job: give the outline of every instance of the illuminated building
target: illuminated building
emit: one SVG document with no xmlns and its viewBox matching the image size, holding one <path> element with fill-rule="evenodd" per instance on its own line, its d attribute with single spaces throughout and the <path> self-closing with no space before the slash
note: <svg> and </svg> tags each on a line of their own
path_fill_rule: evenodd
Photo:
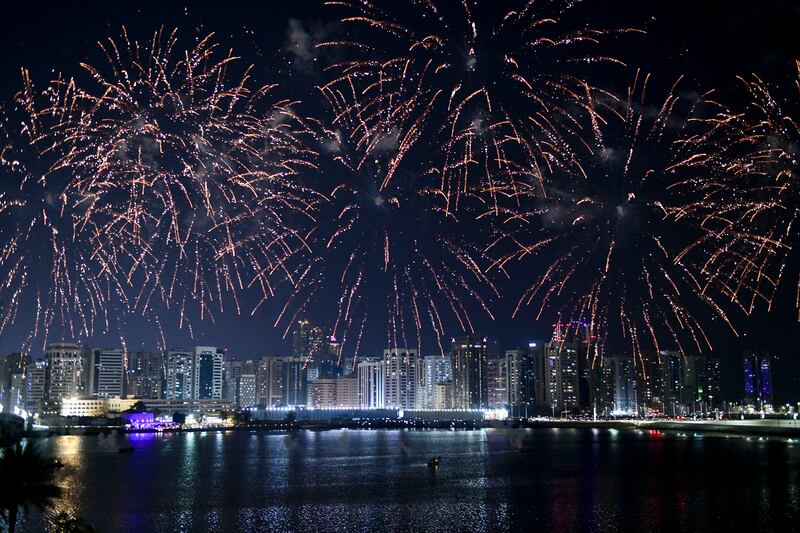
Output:
<svg viewBox="0 0 800 533">
<path fill-rule="evenodd" d="M 491 409 L 506 408 L 509 403 L 508 384 L 508 370 L 506 358 L 487 358 L 487 389 L 488 407 Z"/>
<path fill-rule="evenodd" d="M 595 396 L 597 375 L 595 368 L 600 364 L 599 347 L 595 339 L 589 335 L 589 330 L 586 324 L 581 322 L 573 322 L 568 324 L 556 323 L 552 339 L 545 344 L 544 363 L 545 392 L 546 402 L 556 415 L 565 412 L 594 411 L 596 404 Z"/>
<path fill-rule="evenodd" d="M 744 387 L 745 401 L 753 404 L 762 409 L 767 405 L 772 405 L 773 400 L 772 379 L 772 360 L 769 351 L 763 350 L 747 351 L 744 355 L 743 363 L 744 377 Z"/>
<path fill-rule="evenodd" d="M 357 366 L 359 397 L 359 405 L 361 408 L 370 409 L 384 408 L 384 399 L 385 379 L 384 360 L 368 359 L 359 362 Z"/>
<path fill-rule="evenodd" d="M 224 357 L 223 352 L 215 347 L 203 346 L 195 346 L 194 369 L 193 388 L 194 390 L 192 398 L 201 400 L 222 398 L 223 372 Z"/>
<path fill-rule="evenodd" d="M 325 337 L 322 328 L 312 325 L 308 320 L 300 320 L 296 323 L 292 338 L 292 356 L 296 358 L 301 358 L 305 361 L 312 360 L 312 361 L 327 358 Z"/>
<path fill-rule="evenodd" d="M 127 380 L 128 380 L 127 389 L 128 394 L 140 398 L 149 398 L 154 399 L 161 398 L 164 393 L 163 386 L 165 381 L 164 370 L 164 358 L 162 352 L 137 351 L 128 353 Z"/>
<path fill-rule="evenodd" d="M 296 357 L 284 358 L 283 368 L 284 372 L 284 391 L 283 404 L 291 406 L 301 406 L 306 404 L 308 391 L 307 382 L 307 359 Z"/>
<path fill-rule="evenodd" d="M 124 395 L 125 365 L 125 352 L 118 348 L 91 348 L 88 354 L 88 396 L 95 398 L 119 397 Z"/>
<path fill-rule="evenodd" d="M 609 371 L 605 378 L 609 381 L 611 390 L 612 402 L 611 414 L 626 414 L 633 415 L 637 413 L 636 390 L 636 367 L 632 358 L 624 355 L 607 356 L 603 361 L 603 365 L 608 367 Z"/>
<path fill-rule="evenodd" d="M 119 398 L 66 398 L 61 401 L 60 415 L 65 416 L 78 416 L 83 417 L 104 416 L 113 413 L 120 413 L 131 408 L 134 404 L 141 400 L 130 398 L 131 399 Z"/>
<path fill-rule="evenodd" d="M 430 356 L 425 356 L 421 361 L 422 372 L 419 392 L 420 396 L 417 407 L 429 409 L 434 408 L 435 401 L 434 399 L 436 386 L 445 382 L 452 381 L 452 363 L 449 355 L 434 355 Z"/>
<path fill-rule="evenodd" d="M 451 353 L 453 376 L 453 407 L 457 409 L 483 409 L 488 406 L 487 339 L 473 336 L 466 336 L 456 339 L 452 339 L 452 346 Z"/>
<path fill-rule="evenodd" d="M 359 382 L 357 378 L 353 377 L 341 377 L 336 379 L 336 407 L 345 408 L 355 408 L 359 407 Z"/>
<path fill-rule="evenodd" d="M 30 413 L 39 413 L 46 398 L 47 376 L 47 360 L 37 360 L 28 366 L 26 374 L 26 382 L 25 409 Z"/>
<path fill-rule="evenodd" d="M 453 389 L 452 380 L 441 382 L 434 385 L 431 409 L 436 410 L 447 410 L 453 408 Z"/>
<path fill-rule="evenodd" d="M 535 406 L 542 407 L 546 405 L 544 370 L 544 343 L 540 341 L 530 341 L 527 348 L 508 350 L 505 353 L 507 372 L 507 380 L 508 400 L 514 416 L 521 416 L 529 414 L 529 409 Z"/>
<path fill-rule="evenodd" d="M 45 349 L 45 357 L 48 361 L 47 396 L 49 400 L 57 402 L 65 398 L 80 397 L 83 393 L 83 363 L 80 346 L 75 343 L 51 343 Z"/>
<path fill-rule="evenodd" d="M 166 376 L 165 399 L 170 400 L 187 400 L 192 398 L 194 390 L 193 384 L 194 376 L 194 365 L 195 355 L 193 351 L 176 349 L 168 351 L 166 357 Z"/>
<path fill-rule="evenodd" d="M 417 351 L 413 349 L 398 348 L 384 350 L 384 373 L 385 377 L 384 388 L 384 405 L 389 408 L 410 409 L 416 408 L 417 394 L 417 387 L 419 380 L 418 372 L 420 372 L 420 368 Z"/>
<path fill-rule="evenodd" d="M 15 413 L 25 408 L 25 378 L 27 369 L 30 364 L 30 356 L 19 353 L 12 353 L 5 357 L 0 359 L 0 411 Z"/>
<path fill-rule="evenodd" d="M 284 366 L 285 358 L 274 356 L 272 357 L 264 357 L 258 362 L 257 377 L 257 405 L 265 407 L 272 407 L 284 405 L 285 389 L 285 377 Z"/>
<path fill-rule="evenodd" d="M 306 404 L 308 407 L 319 408 L 329 408 L 336 407 L 336 379 L 328 378 L 323 378 L 308 382 L 308 398 Z"/>
</svg>

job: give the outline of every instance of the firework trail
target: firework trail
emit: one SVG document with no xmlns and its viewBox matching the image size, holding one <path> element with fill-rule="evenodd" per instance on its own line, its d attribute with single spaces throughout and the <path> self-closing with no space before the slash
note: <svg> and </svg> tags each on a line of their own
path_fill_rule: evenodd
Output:
<svg viewBox="0 0 800 533">
<path fill-rule="evenodd" d="M 65 198 L 63 184 L 47 179 L 41 171 L 47 167 L 31 149 L 23 132 L 8 125 L 13 122 L 3 113 L 0 134 L 0 271 L 3 281 L 0 285 L 0 334 L 22 317 L 33 316 L 33 322 L 24 324 L 30 333 L 21 350 L 26 353 L 37 339 L 47 342 L 50 331 L 71 338 L 88 337 L 98 330 L 108 331 L 112 319 L 124 319 L 125 295 L 108 270 L 92 257 L 92 250 L 74 225 L 72 207 Z"/>
<path fill-rule="evenodd" d="M 304 239 L 315 253 L 310 261 L 301 263 L 294 277 L 298 282 L 276 324 L 287 321 L 286 335 L 297 316 L 310 310 L 318 300 L 338 301 L 338 311 L 330 334 L 341 340 L 343 347 L 358 356 L 364 331 L 385 320 L 387 346 L 421 346 L 423 333 L 432 332 L 442 354 L 444 333 L 455 324 L 463 331 L 473 331 L 473 314 L 477 309 L 491 317 L 489 298 L 497 296 L 497 290 L 482 271 L 488 261 L 480 245 L 480 228 L 473 220 L 479 209 L 470 209 L 466 200 L 458 213 L 446 210 L 439 189 L 425 187 L 426 178 L 400 171 L 392 180 L 384 181 L 394 152 L 377 153 L 368 161 L 359 160 L 337 132 L 328 130 L 319 137 L 328 140 L 320 151 L 329 152 L 333 159 L 321 173 L 329 180 L 320 186 L 328 192 L 326 200 L 315 205 L 315 216 L 319 223 Z"/>
<path fill-rule="evenodd" d="M 565 165 L 547 177 L 544 193 L 534 189 L 525 194 L 521 209 L 508 209 L 504 228 L 489 250 L 496 260 L 492 267 L 505 271 L 517 262 L 523 262 L 524 272 L 535 277 L 518 301 L 515 314 L 528 305 L 534 306 L 537 321 L 547 311 L 556 314 L 561 323 L 582 325 L 586 335 L 597 340 L 594 358 L 602 358 L 602 347 L 612 335 L 619 335 L 628 343 L 635 358 L 641 362 L 643 351 L 660 351 L 665 345 L 676 346 L 684 355 L 690 344 L 699 351 L 712 347 L 699 317 L 710 307 L 713 315 L 734 328 L 715 298 L 723 280 L 703 275 L 702 264 L 696 264 L 685 250 L 693 247 L 714 253 L 729 240 L 729 234 L 717 235 L 703 227 L 702 221 L 681 209 L 688 198 L 673 185 L 712 179 L 713 157 L 708 155 L 714 126 L 693 119 L 718 108 L 708 93 L 700 95 L 682 92 L 677 82 L 657 106 L 647 102 L 649 76 L 637 75 L 625 98 L 599 100 L 604 111 L 598 121 L 598 143 L 583 142 L 584 150 L 573 151 L 567 143 L 563 149 Z"/>
<path fill-rule="evenodd" d="M 496 183 L 519 180 L 526 182 L 538 179 L 553 156 L 552 138 L 558 130 L 583 128 L 583 118 L 594 113 L 591 98 L 592 88 L 582 76 L 588 63 L 621 63 L 597 51 L 600 43 L 612 35 L 636 30 L 603 30 L 581 27 L 570 18 L 576 1 L 523 2 L 467 1 L 458 2 L 400 1 L 379 4 L 365 0 L 325 2 L 346 11 L 343 21 L 361 39 L 330 41 L 319 46 L 334 47 L 347 58 L 327 69 L 334 78 L 321 88 L 336 113 L 334 124 L 353 123 L 345 132 L 366 160 L 389 142 L 398 146 L 379 187 L 384 190 L 410 153 L 419 159 L 421 150 L 433 152 L 426 169 L 445 200 L 445 211 L 458 211 L 460 198 L 479 190 L 488 197 L 487 203 L 498 204 Z"/>
<path fill-rule="evenodd" d="M 122 37 L 98 43 L 107 61 L 101 68 L 81 63 L 85 79 L 57 78 L 39 96 L 27 83 L 18 103 L 30 111 L 29 130 L 34 145 L 45 155 L 54 159 L 47 177 L 68 175 L 63 198 L 72 204 L 75 230 L 91 235 L 92 258 L 105 266 L 128 292 L 132 312 L 146 315 L 157 301 L 180 312 L 180 325 L 191 328 L 190 313 L 196 310 L 202 320 L 224 310 L 227 301 L 240 313 L 240 292 L 252 288 L 265 300 L 274 293 L 274 279 L 283 280 L 292 273 L 285 265 L 287 259 L 307 248 L 295 226 L 309 219 L 306 211 L 315 194 L 297 179 L 302 169 L 314 169 L 316 154 L 307 148 L 312 133 L 293 109 L 294 102 L 273 98 L 274 85 L 253 86 L 249 66 L 234 75 L 239 59 L 230 52 L 221 52 L 210 35 L 188 50 L 179 50 L 177 32 L 156 31 L 149 42 L 132 41 L 123 27 Z"/>
<path fill-rule="evenodd" d="M 798 262 L 794 252 L 797 245 L 796 225 L 799 212 L 800 158 L 800 61 L 796 65 L 798 76 L 791 91 L 782 98 L 780 90 L 772 89 L 756 75 L 738 78 L 750 103 L 741 110 L 723 110 L 706 120 L 717 131 L 716 179 L 684 184 L 694 191 L 696 199 L 684 206 L 684 212 L 694 217 L 704 217 L 704 225 L 715 233 L 729 236 L 729 242 L 716 253 L 706 258 L 705 271 L 718 278 L 731 280 L 725 285 L 725 293 L 733 300 L 741 302 L 746 312 L 751 312 L 760 301 L 772 308 L 783 279 L 800 275 L 793 266 Z M 795 303 L 800 313 L 800 276 L 794 289 Z"/>
</svg>

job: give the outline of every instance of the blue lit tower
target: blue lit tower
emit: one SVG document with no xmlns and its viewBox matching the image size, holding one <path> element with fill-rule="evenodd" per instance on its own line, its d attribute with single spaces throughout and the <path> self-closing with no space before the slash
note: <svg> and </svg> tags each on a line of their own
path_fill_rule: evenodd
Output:
<svg viewBox="0 0 800 533">
<path fill-rule="evenodd" d="M 744 390 L 745 400 L 757 404 L 755 405 L 772 404 L 773 399 L 772 376 L 772 362 L 770 354 L 768 350 L 757 350 L 745 352 L 743 363 Z"/>
</svg>

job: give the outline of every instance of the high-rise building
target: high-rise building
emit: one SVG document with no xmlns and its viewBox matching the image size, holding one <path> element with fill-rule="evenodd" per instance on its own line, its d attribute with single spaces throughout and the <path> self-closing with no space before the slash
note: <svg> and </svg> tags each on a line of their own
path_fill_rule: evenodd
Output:
<svg viewBox="0 0 800 533">
<path fill-rule="evenodd" d="M 636 371 L 634 360 L 630 357 L 622 355 L 617 355 L 604 358 L 603 365 L 609 368 L 607 378 L 611 389 L 612 403 L 611 413 L 606 412 L 602 414 L 611 414 L 618 415 L 622 414 L 633 415 L 637 414 L 636 381 Z"/>
<path fill-rule="evenodd" d="M 683 390 L 684 394 L 683 403 L 689 413 L 707 413 L 718 407 L 721 401 L 720 378 L 720 361 L 719 357 L 708 355 L 690 355 L 685 359 L 684 382 Z"/>
<path fill-rule="evenodd" d="M 284 358 L 283 369 L 284 367 L 284 389 L 285 395 L 283 399 L 283 404 L 290 406 L 301 406 L 306 404 L 308 392 L 307 379 L 307 367 L 308 359 L 299 357 Z"/>
<path fill-rule="evenodd" d="M 494 409 L 506 408 L 509 404 L 508 383 L 508 370 L 506 358 L 488 358 L 487 363 L 488 397 L 488 407 Z"/>
<path fill-rule="evenodd" d="M 193 399 L 222 399 L 223 378 L 224 356 L 223 352 L 215 347 L 205 346 L 195 346 L 194 371 L 193 386 L 194 388 Z"/>
<path fill-rule="evenodd" d="M 88 352 L 88 396 L 97 399 L 117 397 L 122 397 L 124 393 L 126 360 L 126 352 L 120 348 L 91 348 Z"/>
<path fill-rule="evenodd" d="M 660 357 L 657 352 L 643 351 L 641 355 L 641 367 L 636 377 L 636 395 L 637 399 L 636 403 L 639 414 L 644 415 L 651 413 L 665 413 L 665 407 L 664 396 L 666 387 L 665 380 L 666 374 L 662 371 L 662 367 Z"/>
<path fill-rule="evenodd" d="M 60 342 L 50 344 L 46 347 L 45 354 L 48 364 L 47 398 L 52 401 L 58 402 L 66 398 L 76 398 L 82 396 L 84 391 L 83 380 L 83 359 L 80 346 L 73 343 Z"/>
<path fill-rule="evenodd" d="M 26 387 L 25 408 L 28 413 L 38 413 L 42 412 L 43 404 L 47 397 L 47 382 L 48 372 L 46 360 L 38 360 L 30 364 L 27 369 L 25 383 Z"/>
<path fill-rule="evenodd" d="M 301 358 L 304 362 L 327 358 L 327 346 L 325 337 L 322 328 L 316 326 L 305 320 L 299 320 L 295 325 L 292 338 L 292 357 Z"/>
<path fill-rule="evenodd" d="M 165 399 L 170 400 L 186 400 L 193 399 L 194 389 L 194 379 L 195 375 L 194 368 L 195 354 L 193 350 L 172 349 L 168 351 L 166 355 L 165 368 L 166 379 L 165 392 Z"/>
<path fill-rule="evenodd" d="M 30 356 L 19 353 L 13 353 L 4 357 L 0 357 L 0 410 L 13 413 L 15 410 L 24 409 L 25 397 L 24 385 L 21 390 L 20 387 L 24 382 L 25 376 L 27 369 L 30 364 Z"/>
<path fill-rule="evenodd" d="M 556 414 L 567 411 L 580 409 L 579 396 L 581 388 L 579 383 L 580 375 L 580 364 L 582 356 L 580 343 L 573 341 L 548 341 L 545 346 L 545 387 L 546 402 Z"/>
<path fill-rule="evenodd" d="M 127 380 L 127 395 L 143 399 L 160 399 L 164 396 L 165 372 L 163 352 L 138 351 L 128 353 Z"/>
<path fill-rule="evenodd" d="M 253 373 L 243 373 L 238 377 L 236 405 L 240 409 L 257 406 L 257 376 Z"/>
<path fill-rule="evenodd" d="M 273 407 L 285 405 L 285 371 L 284 366 L 285 362 L 285 358 L 275 356 L 271 357 L 264 357 L 258 362 L 257 379 L 257 405 L 265 407 Z"/>
<path fill-rule="evenodd" d="M 743 362 L 744 378 L 744 389 L 745 401 L 757 405 L 760 409 L 767 405 L 772 405 L 773 400 L 772 377 L 772 360 L 769 351 L 765 350 L 745 351 Z"/>
<path fill-rule="evenodd" d="M 488 407 L 487 339 L 470 335 L 456 339 L 452 339 L 451 355 L 453 376 L 453 404 L 455 409 L 482 409 Z"/>
<path fill-rule="evenodd" d="M 371 409 L 384 408 L 385 404 L 385 364 L 383 360 L 371 359 L 366 359 L 357 364 L 358 373 L 359 405 L 362 408 Z"/>
<path fill-rule="evenodd" d="M 385 376 L 384 389 L 384 403 L 387 408 L 408 409 L 415 409 L 417 400 L 417 386 L 420 380 L 419 376 L 420 368 L 417 351 L 413 349 L 402 348 L 384 349 L 384 372 Z"/>
<path fill-rule="evenodd" d="M 434 408 L 434 398 L 436 386 L 441 383 L 452 381 L 452 367 L 451 360 L 449 355 L 434 355 L 430 356 L 425 356 L 421 361 L 422 370 L 421 375 L 421 381 L 419 391 L 420 397 L 418 401 L 418 407 L 423 408 L 430 409 Z"/>
<path fill-rule="evenodd" d="M 513 416 L 526 416 L 530 413 L 530 409 L 535 406 L 543 408 L 546 404 L 544 368 L 544 342 L 538 341 L 530 341 L 527 348 L 508 350 L 505 353 L 507 372 L 507 386 L 509 401 Z"/>
<path fill-rule="evenodd" d="M 257 379 L 258 365 L 256 361 L 250 360 L 242 361 L 226 360 L 223 366 L 223 398 L 231 402 L 236 408 L 241 409 L 258 405 L 257 400 Z"/>
</svg>

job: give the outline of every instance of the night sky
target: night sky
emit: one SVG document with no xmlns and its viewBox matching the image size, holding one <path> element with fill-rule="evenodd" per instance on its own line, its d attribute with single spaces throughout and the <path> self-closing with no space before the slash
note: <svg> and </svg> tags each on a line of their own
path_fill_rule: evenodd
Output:
<svg viewBox="0 0 800 533">
<path fill-rule="evenodd" d="M 58 72 L 75 72 L 79 62 L 103 63 L 96 41 L 118 34 L 124 25 L 132 35 L 144 40 L 159 26 L 178 27 L 182 39 L 202 38 L 212 31 L 223 49 L 233 48 L 245 63 L 254 65 L 253 76 L 261 83 L 279 82 L 281 95 L 302 101 L 301 110 L 308 115 L 324 115 L 324 102 L 316 88 L 326 78 L 320 67 L 332 58 L 313 48 L 315 43 L 344 35 L 335 13 L 314 0 L 217 3 L 143 2 L 20 2 L 4 5 L 0 26 L 0 101 L 9 102 L 20 87 L 20 67 L 29 68 L 33 80 L 42 86 Z M 614 40 L 603 50 L 627 63 L 630 67 L 601 70 L 593 82 L 609 87 L 624 88 L 636 67 L 654 74 L 657 83 L 667 86 L 682 74 L 692 86 L 717 89 L 722 97 L 738 93 L 736 75 L 756 73 L 766 80 L 789 88 L 795 77 L 794 60 L 800 57 L 800 42 L 795 35 L 800 23 L 800 6 L 790 0 L 766 0 L 761 2 L 693 1 L 678 0 L 667 2 L 618 1 L 614 2 L 587 2 L 578 12 L 596 27 L 639 27 L 648 33 Z M 747 323 L 738 315 L 733 315 L 743 334 L 738 340 L 724 327 L 710 327 L 716 350 L 723 356 L 723 385 L 728 399 L 739 399 L 739 356 L 746 345 L 768 348 L 779 357 L 775 368 L 777 401 L 800 400 L 800 368 L 797 355 L 800 337 L 791 287 L 768 314 L 761 309 Z M 216 325 L 207 321 L 194 323 L 195 341 L 177 327 L 176 317 L 165 314 L 162 319 L 169 346 L 196 344 L 225 346 L 235 357 L 246 358 L 288 352 L 289 344 L 271 324 L 284 302 L 278 299 L 262 307 L 255 315 L 229 313 L 217 316 Z M 499 339 L 501 348 L 510 348 L 532 340 L 549 338 L 552 318 L 535 322 L 531 308 L 512 319 L 514 297 L 495 308 L 495 322 L 476 314 L 476 330 Z M 130 322 L 123 333 L 130 349 L 154 349 L 156 345 L 152 324 L 144 320 Z M 375 316 L 364 336 L 362 353 L 375 353 L 383 348 L 387 334 L 381 316 Z M 0 337 L 0 352 L 17 351 L 30 333 L 21 319 Z M 320 323 L 331 323 L 335 314 L 335 298 L 326 296 L 308 314 Z M 517 278 L 499 283 L 503 293 L 518 294 L 523 287 Z M 90 340 L 98 344 L 118 344 L 120 331 Z M 423 351 L 437 352 L 430 339 L 424 339 Z M 22 306 L 21 317 L 34 312 L 32 304 Z M 452 321 L 448 329 L 459 334 Z M 41 344 L 31 348 L 35 356 Z"/>
</svg>

